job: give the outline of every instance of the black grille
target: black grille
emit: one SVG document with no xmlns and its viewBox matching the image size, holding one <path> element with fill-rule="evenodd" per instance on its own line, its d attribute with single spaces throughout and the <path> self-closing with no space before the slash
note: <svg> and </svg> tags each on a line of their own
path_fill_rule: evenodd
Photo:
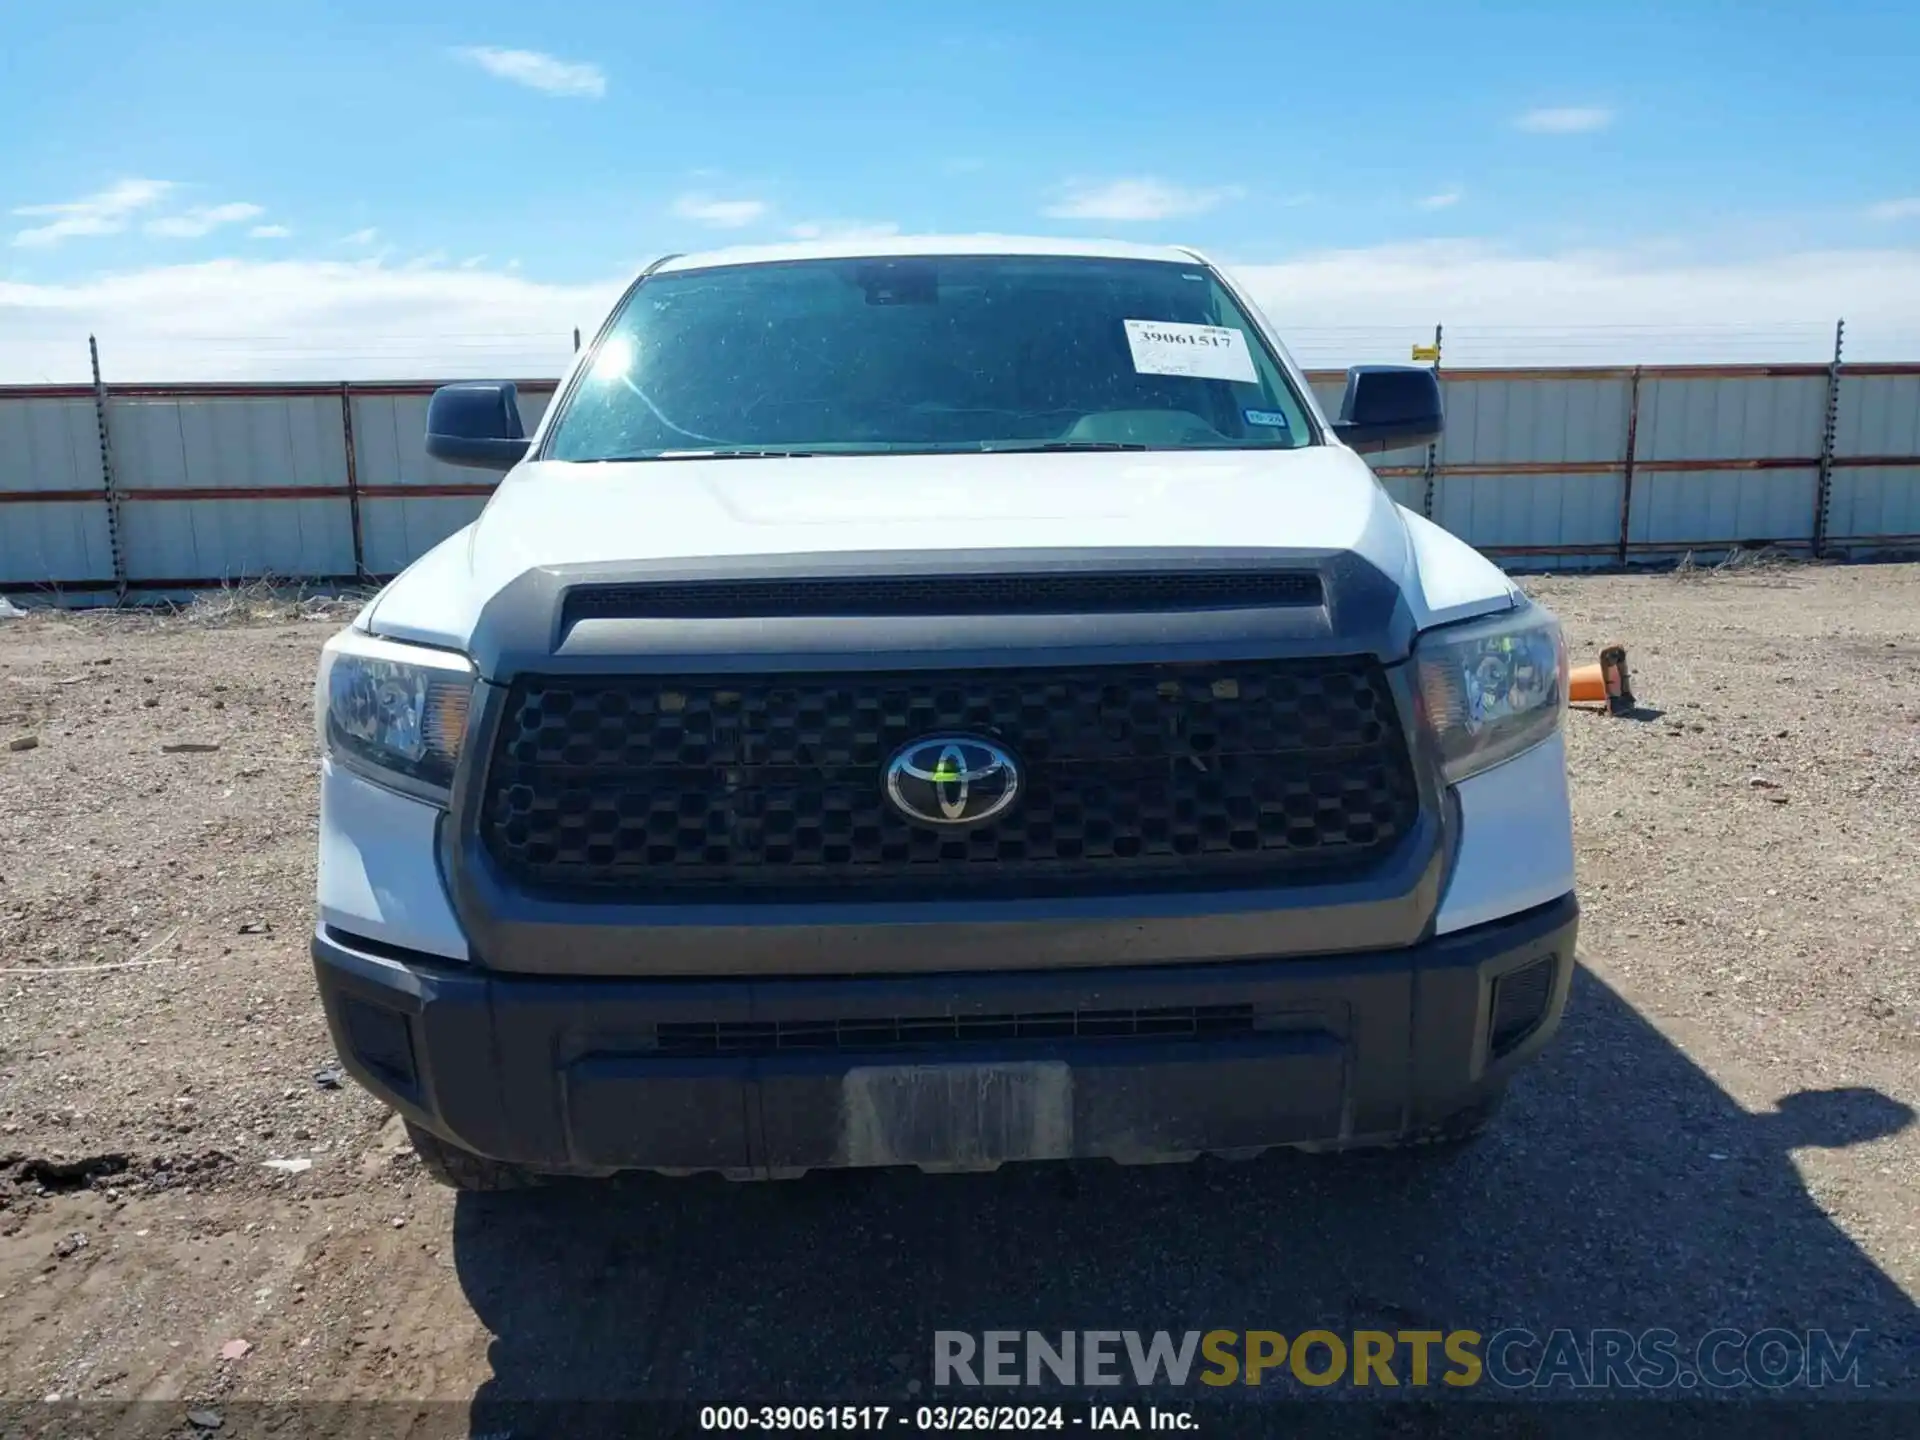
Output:
<svg viewBox="0 0 1920 1440">
<path fill-rule="evenodd" d="M 481 828 L 487 847 L 512 881 L 534 889 L 601 890 L 608 899 L 817 896 L 829 892 L 969 895 L 1102 893 L 1150 882 L 1167 889 L 1351 875 L 1369 870 L 1416 822 L 1419 799 L 1391 694 L 1379 666 L 1364 657 L 1173 666 L 786 676 L 522 678 L 510 688 L 485 784 Z M 1020 798 L 1000 817 L 964 831 L 910 823 L 883 795 L 882 770 L 894 752 L 909 741 L 950 732 L 990 737 L 1011 752 L 1022 771 Z"/>
<path fill-rule="evenodd" d="M 584 619 L 727 618 L 775 616 L 994 615 L 1029 613 L 1083 613 L 1144 612 L 1185 609 L 1318 606 L 1324 602 L 1320 577 L 1310 572 L 1239 569 L 1196 569 L 1159 571 L 997 575 L 861 576 L 673 581 L 578 587 L 568 591 L 563 608 L 563 627 Z"/>
<path fill-rule="evenodd" d="M 947 1016 L 875 1017 L 788 1021 L 662 1023 L 657 1029 L 657 1050 L 678 1055 L 765 1054 L 796 1051 L 877 1051 L 1051 1040 L 1160 1039 L 1212 1039 L 1255 1033 L 1252 1005 L 1230 1005 Z"/>
<path fill-rule="evenodd" d="M 1549 956 L 1499 978 L 1494 982 L 1490 1034 L 1490 1051 L 1497 1057 L 1513 1049 L 1535 1029 L 1544 1015 L 1550 1000 L 1555 969 L 1554 957 Z"/>
</svg>

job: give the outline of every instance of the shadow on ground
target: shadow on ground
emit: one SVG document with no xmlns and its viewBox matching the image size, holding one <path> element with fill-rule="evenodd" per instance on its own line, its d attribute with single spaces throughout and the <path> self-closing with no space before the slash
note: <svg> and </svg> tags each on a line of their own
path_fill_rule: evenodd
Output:
<svg viewBox="0 0 1920 1440">
<path fill-rule="evenodd" d="M 659 1180 L 460 1200 L 455 1221 L 456 1268 L 468 1299 L 492 1335 L 492 1379 L 475 1398 L 476 1429 L 487 1406 L 521 1401 L 637 1398 L 871 1400 L 901 1405 L 934 1398 L 930 1384 L 935 1330 L 1396 1330 L 1670 1328 L 1688 1346 L 1714 1328 L 1867 1331 L 1859 1375 L 1882 1394 L 1920 1395 L 1916 1307 L 1809 1197 L 1789 1157 L 1796 1147 L 1856 1145 L 1910 1125 L 1912 1110 L 1871 1090 L 1799 1093 L 1773 1114 L 1750 1115 L 1603 984 L 1582 970 L 1566 1024 L 1480 1146 L 1452 1158 L 1268 1156 L 1252 1162 L 1127 1169 L 1105 1164 L 1010 1167 L 992 1175 L 933 1177 L 907 1172 L 823 1174 L 773 1185 Z"/>
</svg>

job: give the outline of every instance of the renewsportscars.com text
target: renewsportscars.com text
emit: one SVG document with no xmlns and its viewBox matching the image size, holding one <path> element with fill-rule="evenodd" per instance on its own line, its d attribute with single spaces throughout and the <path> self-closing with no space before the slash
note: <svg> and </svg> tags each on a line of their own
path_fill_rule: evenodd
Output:
<svg viewBox="0 0 1920 1440">
<path fill-rule="evenodd" d="M 934 1333 L 934 1387 L 1271 1385 L 1552 1389 L 1709 1389 L 1864 1386 L 1858 1370 L 1866 1332 L 1715 1329 L 1693 1338 L 1663 1329 L 1532 1330 L 1511 1327 L 1487 1334 L 1474 1330 L 1234 1331 L 944 1331 Z"/>
</svg>

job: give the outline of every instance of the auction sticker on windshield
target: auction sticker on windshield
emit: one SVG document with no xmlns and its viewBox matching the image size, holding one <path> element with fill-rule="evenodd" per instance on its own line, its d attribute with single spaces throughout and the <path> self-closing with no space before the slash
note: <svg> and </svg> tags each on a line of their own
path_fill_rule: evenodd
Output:
<svg viewBox="0 0 1920 1440">
<path fill-rule="evenodd" d="M 1245 335 L 1239 329 L 1197 324 L 1128 319 L 1124 323 L 1136 373 L 1157 374 L 1257 383 L 1257 375 Z"/>
</svg>

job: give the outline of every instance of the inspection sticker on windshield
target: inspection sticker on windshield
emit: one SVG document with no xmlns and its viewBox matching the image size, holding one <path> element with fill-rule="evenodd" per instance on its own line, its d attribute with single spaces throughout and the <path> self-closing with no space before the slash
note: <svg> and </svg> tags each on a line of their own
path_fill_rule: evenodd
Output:
<svg viewBox="0 0 1920 1440">
<path fill-rule="evenodd" d="M 1248 408 L 1243 411 L 1246 423 L 1250 425 L 1285 429 L 1290 428 L 1286 415 L 1282 412 Z"/>
<path fill-rule="evenodd" d="M 1258 378 L 1245 336 L 1239 329 L 1186 323 L 1127 319 L 1124 323 L 1136 373 L 1184 376 L 1254 383 Z"/>
</svg>

